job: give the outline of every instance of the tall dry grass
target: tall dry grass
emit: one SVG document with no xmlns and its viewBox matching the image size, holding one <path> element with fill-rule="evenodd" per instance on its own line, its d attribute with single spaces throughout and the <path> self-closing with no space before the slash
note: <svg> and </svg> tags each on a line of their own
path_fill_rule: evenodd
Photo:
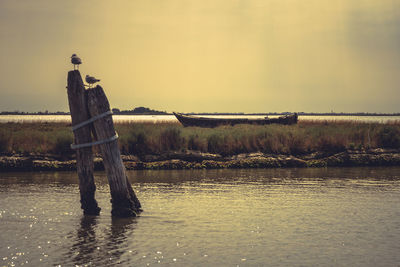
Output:
<svg viewBox="0 0 400 267">
<path fill-rule="evenodd" d="M 383 124 L 379 123 L 370 123 L 351 121 L 301 121 L 295 125 L 267 125 L 263 126 L 249 125 L 223 126 L 215 128 L 182 127 L 179 123 L 134 123 L 130 122 L 116 123 L 115 127 L 120 136 L 119 145 L 123 154 L 143 155 L 148 154 L 158 154 L 166 152 L 194 150 L 225 155 L 230 155 L 242 153 L 261 152 L 275 154 L 291 154 L 295 155 L 311 153 L 317 151 L 331 153 L 339 152 L 348 149 L 389 148 L 400 148 L 400 121 Z M 0 125 L 0 153 L 50 153 L 62 155 L 73 155 L 69 145 L 73 142 L 73 135 L 68 124 L 60 123 L 6 123 Z"/>
<path fill-rule="evenodd" d="M 35 122 L 33 123 L 8 123 L 0 124 L 0 153 L 39 153 L 70 154 L 72 153 L 70 145 L 73 140 L 73 136 L 68 124 L 62 123 L 45 123 L 47 122 L 39 123 Z"/>
</svg>

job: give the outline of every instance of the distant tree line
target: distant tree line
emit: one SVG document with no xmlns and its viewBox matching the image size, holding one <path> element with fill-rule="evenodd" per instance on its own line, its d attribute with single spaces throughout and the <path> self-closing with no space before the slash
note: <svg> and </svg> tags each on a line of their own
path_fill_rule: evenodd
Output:
<svg viewBox="0 0 400 267">
<path fill-rule="evenodd" d="M 400 113 L 379 113 L 359 112 L 351 113 L 339 112 L 341 113 L 333 112 L 320 113 L 314 112 L 296 112 L 302 116 L 400 116 Z M 117 108 L 112 109 L 113 113 L 119 115 L 169 115 L 173 114 L 165 111 L 161 111 L 155 110 L 145 107 L 137 107 L 131 110 L 121 110 Z M 291 112 L 277 112 L 255 113 L 233 112 L 232 113 L 226 112 L 203 112 L 199 113 L 191 112 L 185 114 L 196 115 L 258 115 L 262 116 L 271 115 L 285 115 L 293 113 Z M 69 112 L 58 111 L 54 112 L 50 112 L 47 110 L 45 111 L 34 112 L 12 111 L 4 111 L 0 112 L 0 115 L 69 115 Z"/>
<path fill-rule="evenodd" d="M 306 112 L 305 112 L 297 112 L 298 115 L 307 116 L 400 116 L 400 113 L 372 113 L 366 112 L 346 113 L 343 112 L 339 113 L 330 112 L 328 113 Z M 255 113 L 246 113 L 240 112 L 234 113 L 230 113 L 212 112 L 214 113 L 204 112 L 200 113 L 190 112 L 191 113 L 186 113 L 184 114 L 193 115 L 246 115 L 258 115 L 262 116 L 271 115 L 285 115 L 292 114 L 295 112 L 277 112 Z"/>
<path fill-rule="evenodd" d="M 364 112 L 346 113 L 342 112 L 338 113 L 335 112 L 325 113 L 302 112 L 298 112 L 298 115 L 315 116 L 400 116 L 400 113 L 374 113 Z"/>
<path fill-rule="evenodd" d="M 32 112 L 14 111 L 4 111 L 0 112 L 0 115 L 68 115 L 71 113 L 67 112 L 58 111 L 54 112 L 50 112 L 46 110 L 47 111 Z"/>
<path fill-rule="evenodd" d="M 112 111 L 114 114 L 123 115 L 164 115 L 171 114 L 164 111 L 159 111 L 144 107 L 137 107 L 131 110 L 121 110 L 117 108 L 113 108 Z M 71 113 L 67 112 L 58 111 L 56 112 L 50 112 L 46 110 L 47 111 L 41 112 L 43 111 L 35 112 L 11 111 L 4 111 L 0 112 L 0 115 L 68 115 Z"/>
<path fill-rule="evenodd" d="M 164 115 L 171 114 L 164 111 L 159 111 L 144 107 L 137 107 L 132 110 L 121 110 L 117 108 L 113 108 L 112 110 L 113 114 L 124 115 Z"/>
</svg>

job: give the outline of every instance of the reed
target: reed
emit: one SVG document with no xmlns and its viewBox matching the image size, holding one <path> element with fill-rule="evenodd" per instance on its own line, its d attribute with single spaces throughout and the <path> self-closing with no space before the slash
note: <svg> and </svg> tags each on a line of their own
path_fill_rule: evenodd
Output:
<svg viewBox="0 0 400 267">
<path fill-rule="evenodd" d="M 72 152 L 69 147 L 73 139 L 72 133 L 68 124 L 64 123 L 50 123 L 44 122 L 40 123 L 36 122 L 30 123 L 8 123 L 0 124 L 0 144 L 4 143 L 4 145 L 0 145 L 0 152 L 5 153 L 52 153 L 61 155 L 65 153 L 71 154 Z"/>
<path fill-rule="evenodd" d="M 317 152 L 335 153 L 348 149 L 393 148 L 400 149 L 400 121 L 383 124 L 352 121 L 301 121 L 295 125 L 267 125 L 263 126 L 249 125 L 223 126 L 215 128 L 182 127 L 179 123 L 164 122 L 160 123 L 143 122 L 139 123 L 127 122 L 117 123 L 115 127 L 120 136 L 119 145 L 122 153 L 139 155 L 154 154 L 176 151 L 183 152 L 189 150 L 195 150 L 203 152 L 216 153 L 223 155 L 232 155 L 241 153 L 262 152 L 272 154 L 291 154 L 296 155 Z M 73 142 L 73 136 L 68 123 L 43 123 L 8 123 L 0 124 L 0 153 L 49 153 L 67 156 L 73 154 L 68 145 Z"/>
</svg>

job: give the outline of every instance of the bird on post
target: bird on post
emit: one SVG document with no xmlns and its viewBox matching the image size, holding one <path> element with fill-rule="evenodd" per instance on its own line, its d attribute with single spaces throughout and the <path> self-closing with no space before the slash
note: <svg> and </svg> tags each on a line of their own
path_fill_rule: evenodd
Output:
<svg viewBox="0 0 400 267">
<path fill-rule="evenodd" d="M 89 84 L 89 89 L 91 86 L 91 85 L 100 81 L 100 79 L 96 79 L 96 78 L 92 76 L 86 75 L 85 79 L 88 84 Z"/>
<path fill-rule="evenodd" d="M 82 60 L 75 54 L 72 54 L 71 59 L 71 63 L 72 63 L 74 67 L 74 71 L 76 66 L 79 71 L 79 65 L 82 64 Z"/>
</svg>

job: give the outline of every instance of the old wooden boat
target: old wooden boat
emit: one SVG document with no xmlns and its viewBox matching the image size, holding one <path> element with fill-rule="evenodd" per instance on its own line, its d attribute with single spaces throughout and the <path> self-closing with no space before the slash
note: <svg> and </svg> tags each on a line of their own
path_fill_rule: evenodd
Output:
<svg viewBox="0 0 400 267">
<path fill-rule="evenodd" d="M 202 117 L 187 115 L 182 114 L 173 112 L 173 113 L 181 124 L 186 127 L 190 126 L 207 127 L 216 127 L 222 125 L 250 124 L 261 125 L 273 124 L 274 123 L 279 124 L 283 124 L 288 125 L 297 123 L 298 117 L 297 113 L 292 114 L 283 116 L 276 118 L 267 118 L 269 117 L 261 118 L 218 118 Z"/>
</svg>

